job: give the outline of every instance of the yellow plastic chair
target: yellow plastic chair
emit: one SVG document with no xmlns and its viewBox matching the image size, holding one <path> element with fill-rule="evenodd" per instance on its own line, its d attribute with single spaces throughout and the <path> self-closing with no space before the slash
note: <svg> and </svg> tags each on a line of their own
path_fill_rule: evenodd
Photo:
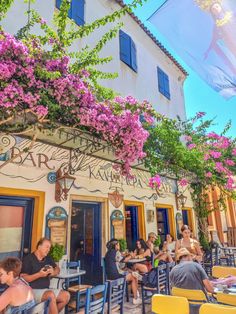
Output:
<svg viewBox="0 0 236 314">
<path fill-rule="evenodd" d="M 165 314 L 189 314 L 189 306 L 188 301 L 186 298 L 182 297 L 178 297 L 166 295 L 162 295 L 158 294 L 152 297 L 152 313 Z"/>
<path fill-rule="evenodd" d="M 223 293 L 217 293 L 216 298 L 217 298 L 217 302 L 221 304 L 235 306 L 236 308 L 236 295 L 232 295 Z"/>
<path fill-rule="evenodd" d="M 183 297 L 187 298 L 190 304 L 201 304 L 207 302 L 207 300 L 206 296 L 202 290 L 191 290 L 174 287 L 172 289 L 172 295 L 175 296 Z"/>
<path fill-rule="evenodd" d="M 230 276 L 228 275 L 236 276 L 236 267 L 220 266 L 213 266 L 212 271 L 212 276 L 216 278 L 220 278 Z"/>
<path fill-rule="evenodd" d="M 200 311 L 199 314 L 236 314 L 236 308 L 231 307 L 227 306 L 218 305 L 214 304 L 211 304 L 207 303 L 209 304 L 204 304 L 200 307 Z"/>
</svg>

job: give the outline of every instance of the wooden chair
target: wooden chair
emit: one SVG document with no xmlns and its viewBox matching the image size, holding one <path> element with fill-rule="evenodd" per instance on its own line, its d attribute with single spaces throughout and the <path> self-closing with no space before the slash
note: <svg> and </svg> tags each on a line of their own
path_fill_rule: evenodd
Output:
<svg viewBox="0 0 236 314">
<path fill-rule="evenodd" d="M 236 296 L 234 295 L 232 295 L 224 293 L 217 293 L 216 298 L 218 303 L 221 304 L 226 305 L 230 305 L 236 307 Z"/>
<path fill-rule="evenodd" d="M 212 276 L 216 278 L 226 277 L 230 275 L 235 276 L 236 276 L 236 267 L 220 266 L 214 266 L 212 269 Z"/>
<path fill-rule="evenodd" d="M 227 247 L 221 247 L 220 250 L 221 250 L 221 254 L 219 258 L 219 264 L 222 265 L 236 267 L 235 254 L 231 248 Z"/>
<path fill-rule="evenodd" d="M 31 308 L 27 310 L 23 311 L 22 310 L 22 314 L 48 314 L 49 312 L 49 307 L 51 299 L 49 298 L 48 300 L 41 302 L 37 304 Z"/>
<path fill-rule="evenodd" d="M 154 295 L 152 298 L 152 313 L 165 314 L 189 314 L 189 304 L 187 298 L 181 297 L 162 295 Z"/>
<path fill-rule="evenodd" d="M 236 314 L 236 308 L 214 304 L 203 304 L 200 308 L 200 310 L 199 314 Z"/>
<path fill-rule="evenodd" d="M 68 279 L 67 285 L 68 289 L 67 289 L 71 294 L 75 296 L 75 301 L 76 302 L 72 301 L 68 304 L 68 307 L 76 310 L 76 312 L 78 312 L 80 308 L 80 306 L 84 305 L 83 303 L 82 305 L 80 299 L 81 295 L 85 295 L 86 293 L 87 288 L 91 288 L 93 286 L 89 285 L 81 284 L 81 277 L 79 276 L 78 278 L 74 278 Z M 67 268 L 71 269 L 75 269 L 78 267 L 80 267 L 80 261 L 74 261 L 70 262 L 67 262 Z M 71 283 L 76 283 L 76 284 L 71 286 Z"/>
<path fill-rule="evenodd" d="M 87 314 L 92 314 L 90 313 L 97 314 L 103 314 L 104 312 L 104 307 L 106 299 L 107 287 L 108 284 L 106 282 L 105 284 L 99 285 L 92 288 L 88 288 L 86 294 L 86 298 L 85 309 L 84 313 Z"/>
<path fill-rule="evenodd" d="M 151 287 L 145 286 L 143 282 L 141 282 L 142 302 L 142 313 L 145 314 L 145 304 L 149 304 L 152 296 L 154 294 L 158 294 L 162 293 L 164 294 L 168 294 L 168 280 L 167 265 L 165 264 L 163 264 L 155 268 L 152 268 L 156 271 L 155 280 L 155 287 Z"/>
<path fill-rule="evenodd" d="M 120 314 L 123 314 L 124 299 L 125 289 L 126 283 L 125 278 L 118 278 L 120 279 L 108 281 L 108 296 L 107 300 L 108 306 L 108 314 L 111 314 L 113 309 L 119 306 L 119 308 Z"/>
</svg>

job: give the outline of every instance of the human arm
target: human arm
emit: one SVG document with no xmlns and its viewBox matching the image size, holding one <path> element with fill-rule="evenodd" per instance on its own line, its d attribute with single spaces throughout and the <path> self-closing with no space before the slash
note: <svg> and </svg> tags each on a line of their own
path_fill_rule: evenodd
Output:
<svg viewBox="0 0 236 314">
<path fill-rule="evenodd" d="M 0 311 L 4 310 L 10 303 L 11 305 L 12 297 L 11 288 L 9 288 L 3 292 L 0 296 Z"/>
<path fill-rule="evenodd" d="M 175 244 L 175 258 L 177 255 L 177 253 L 180 248 L 180 242 L 178 239 Z"/>
<path fill-rule="evenodd" d="M 41 270 L 33 274 L 21 273 L 21 277 L 26 281 L 29 282 L 29 283 L 34 281 L 40 278 L 47 277 L 49 274 L 50 276 L 52 272 L 51 268 L 50 268 L 46 270 L 45 271 L 43 267 L 42 269 L 39 269 Z"/>
<path fill-rule="evenodd" d="M 200 247 L 199 243 L 196 241 L 195 240 L 194 245 L 196 253 L 193 257 L 193 259 L 199 262 L 201 262 L 203 257 L 203 254 Z"/>
<path fill-rule="evenodd" d="M 212 284 L 209 279 L 205 279 L 204 278 L 203 283 L 205 287 L 207 292 L 212 293 L 214 293 L 214 289 Z"/>
</svg>

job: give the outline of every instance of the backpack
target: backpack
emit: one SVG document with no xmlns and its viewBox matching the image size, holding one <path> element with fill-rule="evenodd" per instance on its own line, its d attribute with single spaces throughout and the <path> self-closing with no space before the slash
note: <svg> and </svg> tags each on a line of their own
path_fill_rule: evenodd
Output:
<svg viewBox="0 0 236 314">
<path fill-rule="evenodd" d="M 143 275 L 143 277 L 142 281 L 144 285 L 144 286 L 152 288 L 156 288 L 157 286 L 157 270 L 158 269 L 154 268 L 152 269 L 147 273 Z"/>
</svg>

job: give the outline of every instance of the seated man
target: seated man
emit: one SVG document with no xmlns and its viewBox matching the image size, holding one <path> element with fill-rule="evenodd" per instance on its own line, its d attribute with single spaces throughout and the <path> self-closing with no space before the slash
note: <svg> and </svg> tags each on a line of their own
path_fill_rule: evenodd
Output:
<svg viewBox="0 0 236 314">
<path fill-rule="evenodd" d="M 170 279 L 171 287 L 176 287 L 184 289 L 197 290 L 202 290 L 206 295 L 206 292 L 214 293 L 213 287 L 209 280 L 207 275 L 205 271 L 202 266 L 198 263 L 193 261 L 191 253 L 185 248 L 182 248 L 177 251 L 177 260 L 179 263 L 178 265 L 174 266 L 170 273 Z M 191 308 L 189 313 L 193 314 L 198 313 L 198 309 Z"/>
<path fill-rule="evenodd" d="M 52 289 L 54 290 L 49 289 L 50 281 L 50 276 L 56 276 L 60 272 L 59 268 L 48 254 L 50 250 L 51 246 L 51 242 L 46 238 L 41 238 L 38 243 L 36 249 L 33 253 L 27 255 L 23 260 L 21 277 L 23 277 L 30 285 L 33 289 L 34 294 L 36 302 L 40 302 L 51 298 L 49 309 L 50 314 L 54 314 L 60 312 L 65 306 L 69 302 L 70 296 L 67 291 Z"/>
</svg>

